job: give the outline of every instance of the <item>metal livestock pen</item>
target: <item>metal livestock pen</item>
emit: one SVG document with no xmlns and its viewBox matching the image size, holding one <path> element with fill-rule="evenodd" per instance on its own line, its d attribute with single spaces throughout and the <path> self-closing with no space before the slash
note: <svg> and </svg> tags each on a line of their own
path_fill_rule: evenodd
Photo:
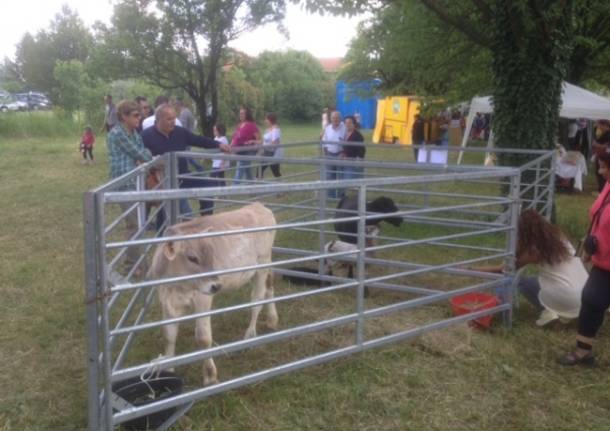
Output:
<svg viewBox="0 0 610 431">
<path fill-rule="evenodd" d="M 251 161 L 254 166 L 270 162 L 266 157 L 197 152 L 170 153 L 84 194 L 84 209 L 88 352 L 88 421 L 90 430 L 111 430 L 119 424 L 173 407 L 177 410 L 157 429 L 166 429 L 197 400 L 261 380 L 491 314 L 502 313 L 505 324 L 510 325 L 512 316 L 516 224 L 521 206 L 534 207 L 550 218 L 553 205 L 554 161 L 553 152 L 505 150 L 493 151 L 521 156 L 522 164 L 514 167 L 481 167 L 484 149 L 467 149 L 471 164 L 457 166 L 452 150 L 447 164 L 411 163 L 411 150 L 389 145 L 367 145 L 367 160 L 329 160 L 321 156 L 320 142 L 285 145 L 287 153 L 297 156 L 275 159 L 288 174 L 272 181 L 255 179 L 236 186 L 179 189 L 181 179 L 207 177 L 209 170 L 179 176 L 177 166 L 178 158 L 217 159 Z M 216 212 L 236 208 L 253 201 L 260 201 L 273 211 L 278 221 L 272 263 L 266 265 L 276 274 L 276 298 L 253 303 L 240 292 L 218 296 L 216 308 L 208 312 L 188 315 L 172 320 L 187 323 L 206 316 L 213 316 L 216 346 L 202 350 L 193 346 L 191 337 L 182 337 L 175 357 L 158 357 L 161 326 L 171 323 L 163 320 L 154 304 L 155 291 L 159 285 L 211 276 L 209 272 L 162 279 L 143 279 L 136 276 L 159 243 L 214 236 L 215 232 L 169 237 L 162 236 L 163 229 L 193 215 L 179 213 L 179 199 L 212 199 Z M 140 406 L 130 404 L 112 391 L 117 382 L 173 367 L 186 376 L 187 388 L 182 393 Z M 336 201 L 326 196 L 333 188 L 357 196 L 358 210 L 344 220 L 357 221 L 357 252 L 324 252 L 326 242 L 335 238 L 333 225 Z M 243 341 L 230 322 L 247 309 L 273 301 L 279 306 L 280 329 Z M 366 244 L 365 222 L 382 216 L 366 212 L 366 202 L 381 195 L 393 198 L 403 223 L 400 227 L 384 226 L 375 244 Z M 461 294 L 491 290 L 502 299 L 494 308 L 453 317 L 447 315 L 446 301 Z M 188 366 L 211 357 L 218 359 L 220 382 L 202 387 L 200 374 Z M 354 278 L 322 273 L 325 258 L 355 264 Z M 325 181 L 330 166 L 363 168 L 362 179 Z M 154 190 L 143 190 L 148 169 L 164 165 L 163 182 Z M 502 258 L 507 270 L 502 274 L 483 273 L 469 266 Z M 138 227 L 133 236 L 125 240 L 122 222 L 132 211 L 138 214 Z M 139 259 L 130 267 L 119 269 L 121 260 L 130 248 L 139 249 Z M 321 284 L 315 289 L 280 277 L 296 275 Z M 236 267 L 221 273 L 246 271 L 253 267 Z M 167 213 L 166 221 L 155 222 L 158 212 Z M 237 229 L 220 234 L 238 235 L 249 230 Z M 136 190 L 124 190 L 125 185 L 135 180 Z M 146 208 L 153 201 L 158 206 Z M 365 287 L 372 293 L 365 297 Z"/>
</svg>

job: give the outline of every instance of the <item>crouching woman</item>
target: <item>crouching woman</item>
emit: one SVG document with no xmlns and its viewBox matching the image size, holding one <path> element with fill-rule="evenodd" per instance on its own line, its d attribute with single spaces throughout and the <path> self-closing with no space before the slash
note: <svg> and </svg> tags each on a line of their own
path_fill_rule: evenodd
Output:
<svg viewBox="0 0 610 431">
<path fill-rule="evenodd" d="M 576 318 L 579 314 L 581 303 L 581 293 L 588 276 L 587 272 L 581 260 L 575 256 L 575 249 L 557 226 L 550 223 L 536 211 L 531 208 L 522 212 L 518 225 L 518 238 L 516 254 L 516 266 L 518 270 L 527 265 L 537 265 L 539 272 L 537 277 L 521 276 L 518 282 L 518 290 L 526 299 L 540 311 L 540 315 L 536 322 L 537 326 L 543 326 L 550 322 L 558 319 L 567 320 Z M 492 272 L 502 272 L 504 267 L 500 266 L 477 268 L 480 270 Z"/>
</svg>

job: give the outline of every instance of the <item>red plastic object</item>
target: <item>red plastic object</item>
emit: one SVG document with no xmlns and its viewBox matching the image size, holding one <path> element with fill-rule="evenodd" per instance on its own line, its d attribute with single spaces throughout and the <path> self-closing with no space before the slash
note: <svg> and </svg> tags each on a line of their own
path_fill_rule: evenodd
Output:
<svg viewBox="0 0 610 431">
<path fill-rule="evenodd" d="M 469 293 L 451 298 L 450 302 L 454 313 L 457 316 L 495 307 L 500 303 L 499 299 L 495 296 L 484 293 Z M 493 315 L 487 315 L 473 321 L 482 328 L 490 328 Z"/>
</svg>

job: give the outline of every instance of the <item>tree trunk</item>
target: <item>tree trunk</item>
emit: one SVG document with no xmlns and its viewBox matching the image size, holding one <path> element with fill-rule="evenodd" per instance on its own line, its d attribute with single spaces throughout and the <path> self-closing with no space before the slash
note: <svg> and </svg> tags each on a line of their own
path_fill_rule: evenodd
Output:
<svg viewBox="0 0 610 431">
<path fill-rule="evenodd" d="M 546 9 L 544 17 L 539 14 L 536 0 L 517 6 L 512 2 L 496 0 L 494 39 L 492 69 L 494 78 L 493 82 L 494 126 L 497 146 L 504 148 L 553 149 L 556 138 L 562 91 L 562 83 L 567 74 L 570 55 L 571 23 L 572 13 L 565 8 Z M 503 157 L 505 164 L 521 163 L 525 160 L 515 160 L 515 157 Z"/>
</svg>

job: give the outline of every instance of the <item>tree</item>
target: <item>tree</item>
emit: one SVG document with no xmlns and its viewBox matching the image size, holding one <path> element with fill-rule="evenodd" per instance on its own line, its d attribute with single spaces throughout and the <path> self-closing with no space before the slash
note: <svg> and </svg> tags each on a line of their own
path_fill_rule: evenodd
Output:
<svg viewBox="0 0 610 431">
<path fill-rule="evenodd" d="M 495 116 L 494 121 L 494 128 L 497 135 L 496 142 L 499 147 L 544 148 L 549 149 L 554 148 L 557 133 L 563 81 L 567 77 L 572 50 L 573 29 L 573 2 L 568 0 L 555 2 L 551 4 L 531 0 L 506 4 L 499 2 L 494 9 L 495 23 L 493 35 L 493 69 L 494 81 L 493 100 Z"/>
<path fill-rule="evenodd" d="M 106 50 L 113 58 L 113 62 L 120 62 L 124 77 L 141 77 L 166 90 L 182 89 L 195 103 L 203 130 L 209 134 L 219 115 L 218 73 L 229 42 L 261 25 L 271 22 L 279 22 L 285 15 L 285 2 L 281 0 L 161 0 L 153 2 L 145 0 L 122 0 L 116 5 L 110 28 L 102 29 Z"/>
<path fill-rule="evenodd" d="M 23 84 L 19 78 L 19 76 L 13 62 L 12 62 L 7 58 L 5 58 L 3 63 L 0 64 L 0 90 L 15 93 L 23 91 Z"/>
<path fill-rule="evenodd" d="M 352 80 L 364 77 L 381 77 L 386 91 L 413 92 L 420 94 L 442 95 L 450 100 L 462 100 L 476 94 L 488 94 L 491 90 L 492 74 L 491 65 L 494 13 L 489 13 L 495 2 L 470 0 L 458 2 L 439 1 L 399 0 L 368 9 L 371 16 L 361 28 L 348 53 L 348 65 L 344 70 L 343 77 Z M 603 0 L 576 0 L 574 4 L 573 50 L 569 61 L 566 80 L 575 84 L 610 85 L 610 2 Z M 358 9 L 351 4 L 351 10 Z"/>
<path fill-rule="evenodd" d="M 377 78 L 381 80 L 381 89 L 390 94 L 411 94 L 441 96 L 448 102 L 459 101 L 469 98 L 474 94 L 487 94 L 491 89 L 491 59 L 490 52 L 467 39 L 463 34 L 451 26 L 447 26 L 417 0 L 403 0 L 389 4 L 380 9 L 359 27 L 357 37 L 352 41 L 346 57 L 346 64 L 341 73 L 340 78 L 350 81 L 356 81 Z"/>
<path fill-rule="evenodd" d="M 251 109 L 255 118 L 261 118 L 264 113 L 264 98 L 262 89 L 254 85 L 249 81 L 245 72 L 238 67 L 232 67 L 227 71 L 222 73 L 219 79 L 219 114 L 218 121 L 229 127 L 233 126 L 237 122 L 239 111 L 242 106 L 246 106 Z"/>
<path fill-rule="evenodd" d="M 77 60 L 70 60 L 68 61 L 57 61 L 53 73 L 54 78 L 57 82 L 56 91 L 58 95 L 57 99 L 58 103 L 69 116 L 79 109 L 81 104 L 81 90 L 84 86 L 86 77 L 82 63 Z"/>
<path fill-rule="evenodd" d="M 310 120 L 318 116 L 324 106 L 328 104 L 326 97 L 326 89 L 330 80 L 323 70 L 319 62 L 309 52 L 290 50 L 285 52 L 263 52 L 251 64 L 247 71 L 249 79 L 255 86 L 263 90 L 264 98 L 264 109 L 268 112 L 280 112 L 283 118 L 294 120 Z"/>
<path fill-rule="evenodd" d="M 61 10 L 50 23 L 49 29 L 40 31 L 34 36 L 28 33 L 23 36 L 17 47 L 14 67 L 20 79 L 27 88 L 51 93 L 52 98 L 56 101 L 58 94 L 53 91 L 57 83 L 54 77 L 54 69 L 57 61 L 64 61 L 77 60 L 83 63 L 87 60 L 88 54 L 93 42 L 93 37 L 76 12 L 71 10 L 68 6 L 64 5 Z"/>
</svg>

